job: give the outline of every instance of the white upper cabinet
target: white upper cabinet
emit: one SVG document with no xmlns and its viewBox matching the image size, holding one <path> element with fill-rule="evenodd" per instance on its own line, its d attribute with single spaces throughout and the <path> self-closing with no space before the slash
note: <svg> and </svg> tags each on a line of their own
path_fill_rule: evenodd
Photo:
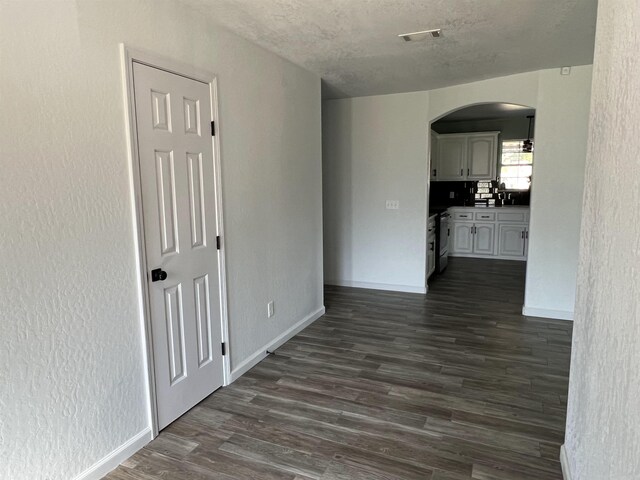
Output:
<svg viewBox="0 0 640 480">
<path fill-rule="evenodd" d="M 467 179 L 472 180 L 489 180 L 496 179 L 497 161 L 498 161 L 497 152 L 497 134 L 486 135 L 470 136 L 468 139 L 468 156 Z"/>
<path fill-rule="evenodd" d="M 497 176 L 498 150 L 498 140 L 499 132 L 492 132 L 434 135 L 432 131 L 431 140 L 432 149 L 431 154 L 431 165 L 430 180 L 435 181 L 495 180 Z M 434 155 L 433 145 L 437 145 L 437 155 Z"/>
<path fill-rule="evenodd" d="M 467 153 L 467 135 L 442 135 L 438 137 L 438 149 L 436 175 L 436 180 L 441 181 L 451 181 L 464 180 L 466 177 Z"/>
</svg>

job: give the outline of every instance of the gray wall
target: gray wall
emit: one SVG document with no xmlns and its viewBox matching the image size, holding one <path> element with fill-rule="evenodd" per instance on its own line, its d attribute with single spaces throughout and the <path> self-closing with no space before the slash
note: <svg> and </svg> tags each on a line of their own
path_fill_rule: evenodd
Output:
<svg viewBox="0 0 640 480">
<path fill-rule="evenodd" d="M 0 3 L 0 164 L 0 289 L 3 293 L 0 314 L 0 479 L 70 479 L 150 427 L 138 299 L 128 155 L 125 133 L 119 42 L 217 73 L 219 82 L 220 131 L 232 365 L 234 369 L 256 352 L 264 355 L 263 346 L 322 306 L 321 129 L 320 78 L 206 21 L 203 17 L 177 2 L 132 0 L 122 1 L 40 1 L 6 2 Z M 267 301 L 275 300 L 275 317 L 266 319 Z"/>
<path fill-rule="evenodd" d="M 536 145 L 531 202 L 531 229 L 525 307 L 526 314 L 572 319 L 575 294 L 584 164 L 585 160 L 591 74 L 591 66 L 573 67 L 571 76 L 561 76 L 558 68 L 498 78 L 424 92 L 326 101 L 323 105 L 324 223 L 326 280 L 330 283 L 359 285 L 380 288 L 418 291 L 425 287 L 424 271 L 426 244 L 428 140 L 429 123 L 465 106 L 493 102 L 515 103 L 536 108 L 537 118 Z M 400 199 L 400 210 L 385 210 L 385 199 Z"/>
<path fill-rule="evenodd" d="M 640 49 L 640 11 L 636 0 L 601 0 L 599 4 L 594 67 L 592 105 L 585 187 L 578 286 L 571 367 L 564 463 L 574 480 L 635 480 L 640 478 L 640 240 L 640 167 L 638 126 L 640 122 L 640 57 L 636 54 Z"/>
<path fill-rule="evenodd" d="M 358 98 L 325 102 L 323 109 L 323 183 L 324 189 L 325 277 L 327 283 L 368 287 L 379 287 L 424 292 L 426 228 L 423 219 L 425 208 L 427 142 L 426 136 L 428 92 Z M 385 200 L 400 200 L 400 209 L 388 211 L 385 207 Z"/>
</svg>

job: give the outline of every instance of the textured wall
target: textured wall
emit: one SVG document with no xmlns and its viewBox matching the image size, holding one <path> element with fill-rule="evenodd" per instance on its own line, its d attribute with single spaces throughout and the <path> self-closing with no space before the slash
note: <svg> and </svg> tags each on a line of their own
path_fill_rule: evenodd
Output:
<svg viewBox="0 0 640 480">
<path fill-rule="evenodd" d="M 640 202 L 640 140 L 638 133 L 640 119 L 640 59 L 637 54 L 640 49 L 640 11 L 636 0 L 600 0 L 599 5 L 591 116 L 583 214 L 579 271 L 565 447 L 573 480 L 636 480 L 640 477 L 640 226 L 638 206 Z"/>
<path fill-rule="evenodd" d="M 393 285 L 400 289 L 423 289 L 425 278 L 426 229 L 423 219 L 427 213 L 425 200 L 427 167 L 427 117 L 428 97 L 426 92 L 358 98 L 323 102 L 323 154 L 325 253 L 325 276 L 328 283 L 347 284 L 352 283 Z M 400 200 L 399 210 L 386 210 L 385 200 Z"/>
<path fill-rule="evenodd" d="M 71 479 L 148 426 L 143 355 L 138 308 L 127 154 L 118 42 L 124 42 L 219 74 L 223 182 L 225 211 L 232 365 L 236 364 L 321 305 L 322 252 L 321 197 L 320 80 L 315 76 L 219 28 L 212 28 L 201 16 L 174 2 L 138 1 L 0 1 L 0 226 L 0 469 L 0 479 Z M 275 299 L 276 317 L 266 320 L 266 303 Z"/>
</svg>

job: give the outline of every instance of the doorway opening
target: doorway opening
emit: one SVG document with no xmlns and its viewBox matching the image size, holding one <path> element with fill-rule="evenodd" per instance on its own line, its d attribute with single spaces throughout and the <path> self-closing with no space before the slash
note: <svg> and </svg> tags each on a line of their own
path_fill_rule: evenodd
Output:
<svg viewBox="0 0 640 480">
<path fill-rule="evenodd" d="M 430 151 L 428 188 L 427 253 L 426 277 L 429 284 L 437 282 L 439 275 L 446 275 L 447 268 L 455 268 L 455 258 L 465 258 L 489 261 L 502 261 L 521 262 L 517 268 L 525 274 L 529 240 L 529 209 L 532 185 L 535 145 L 535 109 L 528 106 L 497 102 L 464 106 L 432 121 L 429 126 Z"/>
</svg>

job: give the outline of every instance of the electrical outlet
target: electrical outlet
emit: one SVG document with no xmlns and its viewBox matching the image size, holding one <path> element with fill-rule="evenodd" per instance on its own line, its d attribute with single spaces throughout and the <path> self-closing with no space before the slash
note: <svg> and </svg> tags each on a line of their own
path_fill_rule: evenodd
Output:
<svg viewBox="0 0 640 480">
<path fill-rule="evenodd" d="M 561 67 L 561 75 L 570 75 L 571 73 L 571 67 L 569 66 L 563 66 L 565 67 Z"/>
<path fill-rule="evenodd" d="M 449 197 L 450 199 L 454 199 L 455 197 L 455 192 L 451 191 Z"/>
<path fill-rule="evenodd" d="M 386 209 L 392 210 L 396 210 L 399 209 L 399 200 L 387 200 L 386 203 Z"/>
<path fill-rule="evenodd" d="M 267 317 L 270 318 L 274 316 L 274 301 L 269 301 L 267 307 Z"/>
</svg>

